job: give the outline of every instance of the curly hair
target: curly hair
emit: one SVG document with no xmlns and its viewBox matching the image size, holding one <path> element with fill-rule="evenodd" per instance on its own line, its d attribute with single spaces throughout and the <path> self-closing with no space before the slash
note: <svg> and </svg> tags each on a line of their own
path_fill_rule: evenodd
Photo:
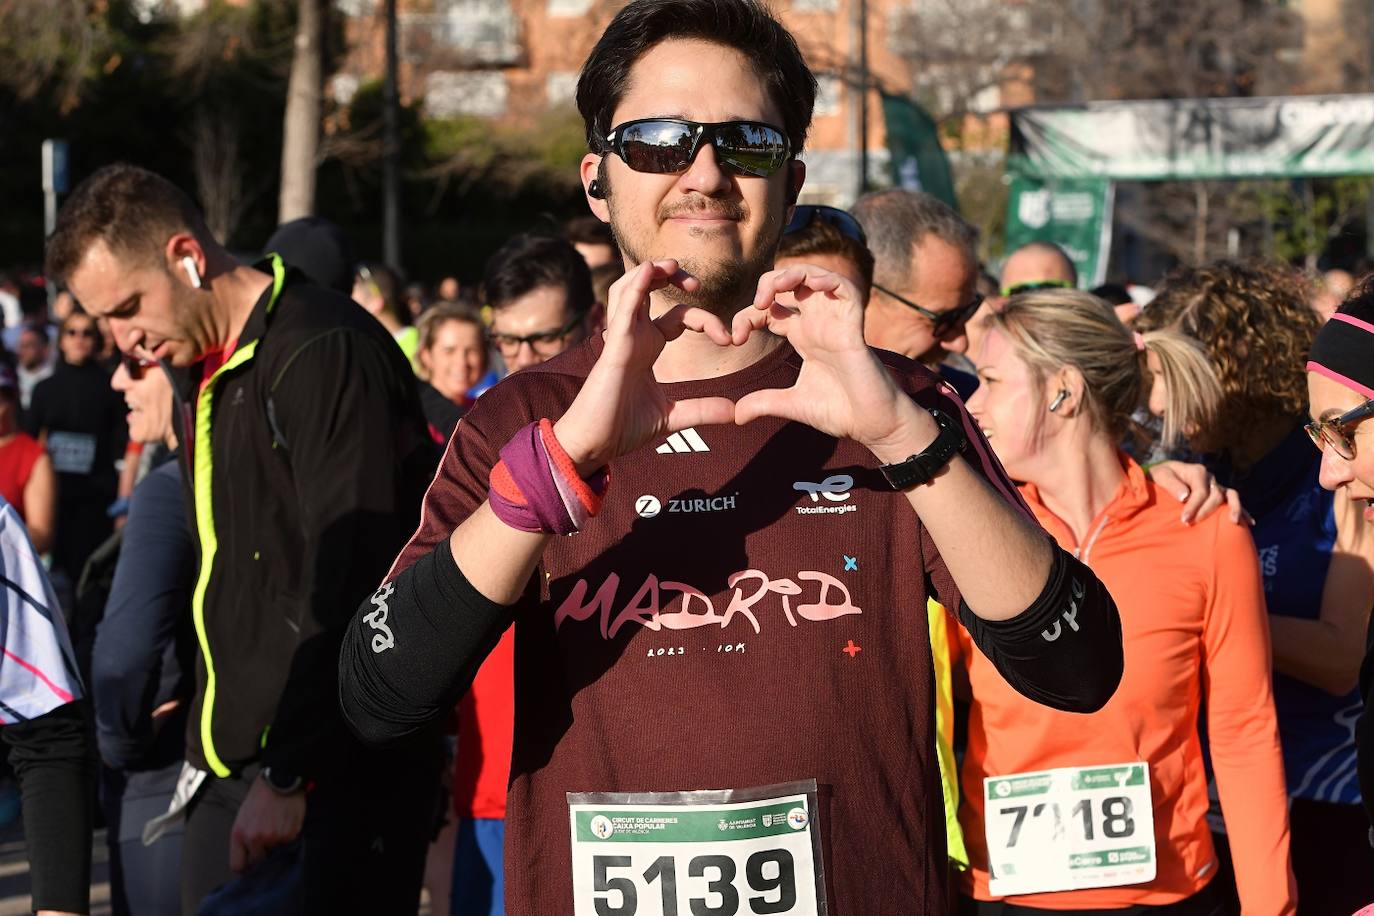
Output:
<svg viewBox="0 0 1374 916">
<path fill-rule="evenodd" d="M 1208 449 L 1230 450 L 1278 417 L 1297 417 L 1305 414 L 1307 403 L 1305 359 L 1321 323 L 1309 306 L 1307 286 L 1296 272 L 1282 265 L 1221 261 L 1199 267 L 1180 268 L 1166 276 L 1157 296 L 1133 324 L 1141 332 L 1167 328 L 1179 330 L 1203 344 L 1224 390 L 1222 405 L 1213 428 L 1200 430 L 1199 444 Z"/>
</svg>

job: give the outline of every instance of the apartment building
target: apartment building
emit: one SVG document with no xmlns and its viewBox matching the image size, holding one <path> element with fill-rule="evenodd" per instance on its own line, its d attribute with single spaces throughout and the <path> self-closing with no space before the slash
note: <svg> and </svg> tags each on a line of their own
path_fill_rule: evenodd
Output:
<svg viewBox="0 0 1374 916">
<path fill-rule="evenodd" d="M 531 122 L 549 109 L 573 104 L 577 75 L 586 55 L 623 0 L 400 0 L 398 7 L 399 89 L 404 100 L 423 99 L 424 112 L 433 117 L 476 116 L 504 122 Z M 902 95 L 911 92 L 910 65 L 898 52 L 909 0 L 792 0 L 774 5 L 799 44 L 821 84 L 807 153 L 808 179 L 803 200 L 846 205 L 858 194 L 861 157 L 860 98 L 867 99 L 867 157 L 870 180 L 890 184 L 881 92 Z M 384 53 L 381 0 L 341 0 L 351 52 L 332 78 L 329 89 L 337 101 L 346 103 L 359 84 L 383 72 Z M 860 5 L 866 14 L 868 88 L 861 96 L 859 72 Z M 1000 98 L 987 98 L 990 108 L 1000 107 Z"/>
</svg>

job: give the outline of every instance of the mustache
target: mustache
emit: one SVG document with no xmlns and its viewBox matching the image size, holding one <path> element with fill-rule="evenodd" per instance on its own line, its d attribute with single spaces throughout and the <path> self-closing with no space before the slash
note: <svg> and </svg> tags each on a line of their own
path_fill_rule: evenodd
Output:
<svg viewBox="0 0 1374 916">
<path fill-rule="evenodd" d="M 712 200 L 689 200 L 666 204 L 659 208 L 658 215 L 660 221 L 678 217 L 744 220 L 748 212 L 742 202 L 722 199 Z"/>
</svg>

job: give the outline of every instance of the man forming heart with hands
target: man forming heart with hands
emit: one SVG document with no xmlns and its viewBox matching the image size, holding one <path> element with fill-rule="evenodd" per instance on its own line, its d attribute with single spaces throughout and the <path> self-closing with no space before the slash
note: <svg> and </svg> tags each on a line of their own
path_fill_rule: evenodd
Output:
<svg viewBox="0 0 1374 916">
<path fill-rule="evenodd" d="M 1120 618 L 1098 579 L 1038 528 L 953 392 L 919 364 L 864 345 L 862 303 L 848 279 L 811 265 L 771 270 L 779 237 L 805 176 L 800 154 L 816 85 L 789 34 L 754 0 L 633 0 L 618 13 L 584 66 L 577 94 L 591 149 L 581 168 L 590 209 L 612 226 L 628 271 L 611 289 L 605 335 L 513 375 L 483 396 L 459 425 L 426 499 L 420 528 L 347 633 L 341 657 L 341 701 L 347 720 L 365 740 L 390 741 L 444 714 L 470 685 L 477 703 L 503 696 L 514 727 L 505 822 L 505 909 L 512 913 L 725 912 L 749 895 L 752 912 L 876 914 L 947 899 L 943 815 L 934 749 L 928 597 L 951 609 L 1011 684 L 1034 700 L 1069 711 L 1092 711 L 1108 701 L 1121 675 Z M 723 833 L 706 862 L 684 841 L 641 863 L 628 840 L 612 855 L 588 852 L 588 842 L 616 842 L 613 818 L 578 827 L 584 792 L 611 809 L 671 798 L 715 827 L 721 797 L 782 801 L 800 784 L 830 801 L 786 812 L 786 829 L 815 847 L 765 850 L 770 864 L 734 859 Z M 481 663 L 499 642 L 514 652 L 499 678 Z"/>
</svg>

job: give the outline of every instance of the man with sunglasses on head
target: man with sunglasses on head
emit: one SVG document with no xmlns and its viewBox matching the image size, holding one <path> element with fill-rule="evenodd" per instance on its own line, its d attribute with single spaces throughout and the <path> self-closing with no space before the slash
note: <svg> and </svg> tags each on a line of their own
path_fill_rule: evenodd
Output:
<svg viewBox="0 0 1374 916">
<path fill-rule="evenodd" d="M 511 372 L 541 363 L 584 340 L 597 321 L 590 271 L 582 254 L 567 240 L 552 236 L 520 234 L 507 241 L 487 262 L 482 285 L 482 298 L 492 311 L 490 337 Z"/>
<path fill-rule="evenodd" d="M 415 913 L 440 763 L 440 738 L 432 732 L 386 752 L 363 747 L 344 727 L 337 705 L 337 651 L 353 605 L 375 587 L 388 559 L 417 520 L 422 493 L 435 461 L 410 366 L 386 329 L 342 293 L 314 286 L 275 254 L 253 264 L 240 263 L 212 236 L 195 204 L 170 182 L 142 168 L 117 163 L 95 171 L 66 199 L 46 248 L 47 273 L 66 282 L 86 310 L 106 321 L 134 372 L 157 360 L 172 369 L 191 528 L 196 533 L 199 570 L 190 603 L 199 652 L 187 730 L 187 762 L 169 818 L 183 818 L 181 909 L 191 915 L 212 890 L 235 879 L 296 874 L 302 914 Z"/>
<path fill-rule="evenodd" d="M 847 278 L 815 265 L 771 269 L 780 237 L 805 176 L 800 160 L 817 86 L 792 37 L 754 0 L 632 0 L 617 13 L 584 65 L 577 94 L 591 149 L 580 172 L 592 212 L 612 226 L 628 272 L 611 290 L 606 334 L 505 380 L 482 397 L 459 425 L 426 500 L 421 527 L 379 590 L 357 612 L 340 657 L 342 707 L 350 723 L 369 740 L 392 740 L 445 713 L 505 629 L 515 623 L 515 726 L 506 821 L 506 911 L 513 914 L 709 913 L 940 913 L 948 898 L 925 600 L 938 594 L 1023 692 L 1061 708 L 1088 711 L 1105 704 L 1121 676 L 1120 620 L 1100 581 L 1036 527 L 959 402 L 921 365 L 865 346 L 861 294 Z"/>
<path fill-rule="evenodd" d="M 875 260 L 873 292 L 865 317 L 865 339 L 872 346 L 912 358 L 939 372 L 964 399 L 978 387 L 977 376 L 947 364 L 947 357 L 969 353 L 966 325 L 983 300 L 977 290 L 976 230 L 939 199 L 919 191 L 891 190 L 864 195 L 854 206 L 853 213 L 863 227 Z"/>
<path fill-rule="evenodd" d="M 969 353 L 976 358 L 982 339 L 982 319 L 992 311 L 1000 309 L 1007 298 L 1018 293 L 1057 288 L 1071 289 L 1076 287 L 1078 278 L 1076 267 L 1063 249 L 1051 242 L 1036 241 L 1025 244 L 1013 251 L 1004 263 L 1000 280 L 999 295 L 988 299 L 968 323 Z"/>
</svg>

